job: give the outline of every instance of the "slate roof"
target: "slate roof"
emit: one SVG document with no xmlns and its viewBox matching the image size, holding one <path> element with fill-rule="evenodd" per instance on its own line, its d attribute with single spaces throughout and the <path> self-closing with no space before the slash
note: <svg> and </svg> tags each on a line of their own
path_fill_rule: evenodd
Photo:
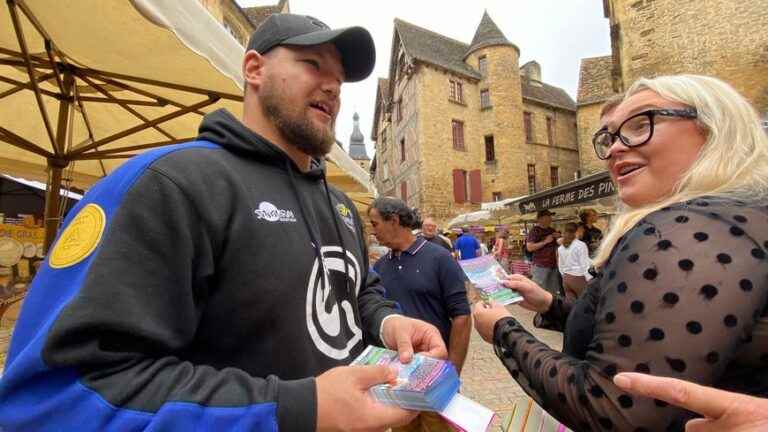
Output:
<svg viewBox="0 0 768 432">
<path fill-rule="evenodd" d="M 485 11 L 468 50 L 464 55 L 463 59 L 466 59 L 472 52 L 485 47 L 502 45 L 515 47 L 517 50 L 517 47 L 509 41 L 491 18 L 487 12 Z"/>
<path fill-rule="evenodd" d="M 395 31 L 398 33 L 408 55 L 415 59 L 438 66 L 458 74 L 478 80 L 482 77 L 478 73 L 463 61 L 464 55 L 470 47 L 466 44 L 412 24 L 399 19 L 395 19 Z"/>
<path fill-rule="evenodd" d="M 522 98 L 528 99 L 572 111 L 576 111 L 576 104 L 570 96 L 562 89 L 542 82 L 529 80 L 525 77 L 521 77 L 521 82 Z"/>
<path fill-rule="evenodd" d="M 280 0 L 276 5 L 266 6 L 252 7 L 242 8 L 248 18 L 251 22 L 255 29 L 272 14 L 276 14 L 281 12 L 284 6 L 285 0 Z"/>
</svg>

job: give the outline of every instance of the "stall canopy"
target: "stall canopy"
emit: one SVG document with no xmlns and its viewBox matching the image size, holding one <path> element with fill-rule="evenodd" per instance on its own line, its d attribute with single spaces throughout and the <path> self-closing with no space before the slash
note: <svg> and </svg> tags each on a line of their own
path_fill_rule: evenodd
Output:
<svg viewBox="0 0 768 432">
<path fill-rule="evenodd" d="M 0 171 L 15 176 L 47 183 L 46 212 L 46 245 L 53 239 L 60 216 L 57 212 L 60 186 L 86 188 L 113 170 L 126 159 L 146 149 L 185 141 L 194 137 L 202 115 L 215 109 L 226 108 L 237 116 L 241 115 L 242 89 L 241 62 L 244 50 L 196 0 L 89 0 L 67 1 L 33 0 L 6 0 L 0 8 Z M 350 169 L 345 152 L 335 149 L 328 159 L 336 165 L 329 170 L 330 182 L 348 183 L 351 192 L 370 195 L 371 188 L 366 176 Z"/>
</svg>

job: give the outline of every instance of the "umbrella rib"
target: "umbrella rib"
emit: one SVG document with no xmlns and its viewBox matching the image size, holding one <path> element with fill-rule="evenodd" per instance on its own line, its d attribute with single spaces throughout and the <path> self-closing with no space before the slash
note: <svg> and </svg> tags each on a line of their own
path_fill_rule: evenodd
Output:
<svg viewBox="0 0 768 432">
<path fill-rule="evenodd" d="M 167 141 L 163 141 L 151 143 L 140 145 L 116 148 L 109 149 L 95 152 L 88 152 L 83 154 L 83 156 L 88 155 L 88 156 L 95 155 L 107 155 L 129 151 L 143 150 L 144 149 L 153 148 L 185 142 L 195 141 L 194 137 L 189 138 L 172 139 Z M 80 159 L 79 156 L 74 159 Z"/>
<path fill-rule="evenodd" d="M 219 99 L 218 95 L 212 94 L 207 99 L 152 120 L 117 133 L 92 143 L 73 150 L 70 154 L 71 157 L 77 156 L 87 151 L 136 133 L 161 123 L 163 123 L 189 113 L 190 112 L 210 105 L 216 103 Z"/>
<path fill-rule="evenodd" d="M 100 85 L 96 83 L 88 77 L 80 74 L 78 75 L 81 79 L 89 85 L 108 98 L 118 100 L 115 97 Z M 116 102 L 124 109 L 139 119 L 144 122 L 148 122 L 150 120 L 131 107 L 119 102 Z M 176 138 L 157 125 L 153 127 L 153 128 L 169 139 L 174 139 Z"/>
<path fill-rule="evenodd" d="M 18 42 L 24 58 L 26 67 L 39 109 L 43 119 L 47 134 L 55 151 L 57 152 L 56 141 L 47 111 L 43 102 L 41 93 L 36 81 L 32 66 L 32 62 L 22 27 L 19 19 L 16 0 L 8 0 L 9 10 L 16 34 Z"/>
<path fill-rule="evenodd" d="M 15 85 L 15 87 L 4 92 L 0 94 L 0 99 L 7 97 L 25 89 L 31 89 L 31 83 L 27 82 L 27 83 L 20 82 L 7 78 L 0 76 L 0 80 L 7 83 Z M 54 73 L 50 72 L 45 74 L 40 75 L 35 79 L 39 82 L 44 81 L 54 76 Z M 53 94 L 53 97 L 58 96 L 58 95 Z"/>
<path fill-rule="evenodd" d="M 113 85 L 148 98 L 166 102 L 171 105 L 181 108 L 185 108 L 186 106 L 180 103 L 132 86 L 103 76 L 93 76 L 92 78 L 98 79 L 105 84 Z M 87 77 L 82 73 L 80 69 L 75 69 L 75 73 L 82 79 L 85 81 Z M 193 112 L 203 116 L 207 113 L 197 110 Z"/>
<path fill-rule="evenodd" d="M 132 76 L 111 72 L 102 71 L 88 68 L 79 68 L 82 72 L 90 76 L 99 76 L 108 77 L 145 84 L 193 93 L 208 95 L 215 94 L 224 99 L 239 101 L 243 101 L 243 96 L 221 92 L 200 88 L 156 80 Z"/>
<path fill-rule="evenodd" d="M 14 146 L 34 153 L 47 158 L 53 158 L 55 155 L 14 133 L 0 125 L 0 140 L 4 141 Z"/>
<path fill-rule="evenodd" d="M 19 86 L 25 89 L 33 90 L 36 83 L 28 82 L 24 82 L 16 80 L 2 76 L 0 76 L 0 81 L 13 85 Z M 43 89 L 38 88 L 40 93 L 53 98 L 60 100 L 62 96 L 60 94 Z M 50 73 L 46 75 L 51 75 Z"/>
<path fill-rule="evenodd" d="M 131 158 L 138 155 L 136 154 L 111 154 L 105 155 L 98 153 L 88 153 L 78 156 L 77 160 L 97 160 L 108 159 L 124 159 Z"/>
</svg>

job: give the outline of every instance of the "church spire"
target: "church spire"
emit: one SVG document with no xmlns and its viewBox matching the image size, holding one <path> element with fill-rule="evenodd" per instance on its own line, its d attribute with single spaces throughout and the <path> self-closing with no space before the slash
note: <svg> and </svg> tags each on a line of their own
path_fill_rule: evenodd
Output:
<svg viewBox="0 0 768 432">
<path fill-rule="evenodd" d="M 349 154 L 352 159 L 357 160 L 370 160 L 366 152 L 364 140 L 364 136 L 360 130 L 359 121 L 359 116 L 356 111 L 353 116 L 353 123 L 354 121 L 353 131 L 350 138 L 349 149 Z"/>
</svg>

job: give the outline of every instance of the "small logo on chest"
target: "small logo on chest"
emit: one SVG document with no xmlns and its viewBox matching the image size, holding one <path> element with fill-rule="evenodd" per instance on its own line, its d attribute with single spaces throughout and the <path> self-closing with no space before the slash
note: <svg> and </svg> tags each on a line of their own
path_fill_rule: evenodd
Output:
<svg viewBox="0 0 768 432">
<path fill-rule="evenodd" d="M 296 218 L 292 210 L 278 209 L 274 204 L 264 201 L 259 204 L 259 208 L 254 211 L 258 219 L 270 222 L 289 222 L 294 223 L 296 222 Z"/>
</svg>

